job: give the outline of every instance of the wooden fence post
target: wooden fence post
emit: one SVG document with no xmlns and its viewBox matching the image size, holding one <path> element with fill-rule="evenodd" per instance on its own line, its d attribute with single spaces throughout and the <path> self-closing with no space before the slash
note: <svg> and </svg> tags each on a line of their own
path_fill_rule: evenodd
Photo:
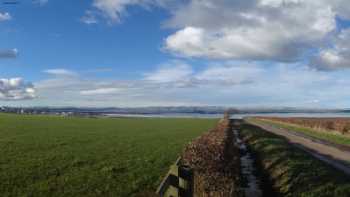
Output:
<svg viewBox="0 0 350 197">
<path fill-rule="evenodd" d="M 161 197 L 193 197 L 193 170 L 186 166 L 180 165 L 179 166 L 180 160 L 178 159 L 176 163 L 172 165 L 167 175 L 162 182 L 158 188 L 156 193 Z"/>
</svg>

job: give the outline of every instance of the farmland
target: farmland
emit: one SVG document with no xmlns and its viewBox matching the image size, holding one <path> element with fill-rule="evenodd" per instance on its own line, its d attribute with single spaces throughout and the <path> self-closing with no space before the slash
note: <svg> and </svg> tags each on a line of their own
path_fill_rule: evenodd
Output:
<svg viewBox="0 0 350 197">
<path fill-rule="evenodd" d="M 2 196 L 147 196 L 152 195 L 171 163 L 175 161 L 185 144 L 214 126 L 218 120 L 212 119 L 177 119 L 135 118 L 69 118 L 50 116 L 35 116 L 0 114 L 0 192 Z"/>
<path fill-rule="evenodd" d="M 282 122 L 301 126 L 310 128 L 321 131 L 326 131 L 336 133 L 340 133 L 344 135 L 350 135 L 350 118 L 284 118 L 271 117 L 267 118 L 263 118 L 265 119 Z"/>
<path fill-rule="evenodd" d="M 256 122 L 264 122 L 275 126 L 302 133 L 309 136 L 341 145 L 350 146 L 350 129 L 349 131 L 350 123 L 350 118 L 286 118 L 266 117 L 250 118 Z"/>
</svg>

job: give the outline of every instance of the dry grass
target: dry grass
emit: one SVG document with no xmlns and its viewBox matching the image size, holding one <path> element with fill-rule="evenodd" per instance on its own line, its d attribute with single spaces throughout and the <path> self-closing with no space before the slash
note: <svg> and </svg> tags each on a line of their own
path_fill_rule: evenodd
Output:
<svg viewBox="0 0 350 197">
<path fill-rule="evenodd" d="M 261 119 L 264 119 L 276 121 L 292 124 L 314 129 L 316 130 L 320 130 L 332 132 L 338 132 L 345 135 L 349 135 L 350 137 L 350 118 L 285 118 L 269 117 L 265 117 Z"/>
</svg>

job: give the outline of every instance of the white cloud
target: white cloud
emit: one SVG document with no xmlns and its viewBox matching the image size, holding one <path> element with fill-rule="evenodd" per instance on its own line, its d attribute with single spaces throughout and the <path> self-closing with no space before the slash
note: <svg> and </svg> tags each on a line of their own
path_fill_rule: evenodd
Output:
<svg viewBox="0 0 350 197">
<path fill-rule="evenodd" d="M 333 72 L 331 73 L 319 72 L 299 63 L 293 64 L 272 64 L 267 67 L 258 63 L 250 64 L 239 62 L 217 62 L 217 63 L 202 67 L 199 71 L 193 73 L 182 80 L 192 82 L 192 85 L 182 86 L 176 85 L 182 81 L 173 81 L 171 85 L 164 86 L 158 82 L 159 90 L 155 88 L 147 89 L 149 93 L 161 98 L 177 98 L 181 101 L 194 101 L 206 105 L 223 105 L 246 106 L 285 106 L 308 107 L 343 107 L 349 105 L 339 102 L 350 96 L 350 93 L 343 88 L 350 85 L 347 79 L 348 72 Z M 154 73 L 158 73 L 157 69 Z"/>
<path fill-rule="evenodd" d="M 49 74 L 59 76 L 75 76 L 78 74 L 73 71 L 65 69 L 59 68 L 56 69 L 51 69 L 45 70 L 42 72 Z"/>
<path fill-rule="evenodd" d="M 335 37 L 330 48 L 321 49 L 321 50 L 317 57 L 314 58 L 311 64 L 315 67 L 319 69 L 331 69 L 346 68 L 350 68 L 350 29 L 347 29 L 342 31 L 337 35 Z"/>
<path fill-rule="evenodd" d="M 178 3 L 177 2 L 176 0 L 93 0 L 92 7 L 96 12 L 91 12 L 91 10 L 86 12 L 82 19 L 86 19 L 81 21 L 85 22 L 85 24 L 87 20 L 89 22 L 93 21 L 94 23 L 97 22 L 97 16 L 103 16 L 110 23 L 116 23 L 121 22 L 123 16 L 127 15 L 127 11 L 128 7 L 133 6 L 139 6 L 143 7 L 147 9 L 151 7 L 157 6 L 158 7 L 165 7 L 174 4 Z M 86 23 L 88 24 L 94 24 L 92 23 Z M 90 20 L 93 19 L 95 20 Z"/>
<path fill-rule="evenodd" d="M 44 105 L 41 103 L 48 103 L 48 105 L 61 105 L 59 106 L 75 105 L 80 106 L 83 102 L 87 106 L 93 105 L 99 102 L 103 103 L 104 99 L 106 106 L 109 100 L 116 99 L 116 95 L 121 91 L 130 87 L 130 83 L 121 81 L 89 79 L 86 79 L 81 76 L 77 75 L 72 75 L 68 77 L 65 75 L 54 75 L 53 77 L 37 82 L 34 84 L 37 90 L 37 93 L 41 101 L 40 105 Z"/>
<path fill-rule="evenodd" d="M 0 100 L 7 100 L 11 101 L 12 100 L 23 100 L 32 99 L 36 97 L 36 92 L 33 85 L 31 83 L 27 83 L 21 78 L 12 78 L 8 79 L 0 79 Z"/>
<path fill-rule="evenodd" d="M 176 82 L 185 81 L 189 79 L 193 73 L 191 66 L 182 62 L 172 62 L 172 63 L 161 66 L 158 70 L 154 71 L 155 72 L 145 74 L 145 80 L 152 81 L 150 82 L 163 83 Z"/>
<path fill-rule="evenodd" d="M 89 25 L 91 24 L 95 24 L 98 23 L 98 20 L 94 12 L 93 12 L 89 10 L 87 10 L 86 12 L 85 10 L 85 15 L 80 19 L 81 21 L 82 22 Z"/>
<path fill-rule="evenodd" d="M 263 60 L 285 62 L 296 62 L 301 60 L 313 51 L 322 47 L 331 34 L 335 33 L 337 29 L 336 17 L 346 20 L 350 20 L 350 1 L 344 0 L 321 0 L 315 1 L 305 0 L 201 0 L 177 1 L 173 0 L 94 0 L 91 8 L 80 21 L 89 24 L 98 23 L 98 18 L 102 16 L 110 22 L 120 22 L 123 16 L 127 14 L 128 7 L 139 6 L 146 8 L 155 7 L 162 7 L 169 11 L 172 17 L 165 22 L 165 26 L 177 30 L 165 39 L 165 49 L 170 52 L 179 56 L 223 60 Z M 324 51 L 322 55 L 326 58 L 338 56 L 334 51 Z"/>
<path fill-rule="evenodd" d="M 335 30 L 336 26 L 336 19 L 337 11 L 334 5 L 328 1 L 290 0 L 239 0 L 235 1 L 219 0 L 192 0 L 184 6 L 173 12 L 173 17 L 167 22 L 167 26 L 180 29 L 166 39 L 165 47 L 171 52 L 184 56 L 193 57 L 220 59 L 261 60 L 273 60 L 286 62 L 299 60 L 303 54 L 312 48 L 320 46 L 328 34 Z"/>
<path fill-rule="evenodd" d="M 87 90 L 83 90 L 79 92 L 81 93 L 79 94 L 88 96 L 101 95 L 105 95 L 118 93 L 122 90 L 121 89 L 115 88 L 100 88 L 99 89 Z"/>
<path fill-rule="evenodd" d="M 236 85 L 255 82 L 258 79 L 264 74 L 264 70 L 260 67 L 255 65 L 245 65 L 241 63 L 241 65 L 237 65 L 237 63 L 233 63 L 227 62 L 229 63 L 223 63 L 220 65 L 213 65 L 199 73 L 195 75 L 195 78 L 203 84 L 212 85 L 222 85 L 227 86 Z"/>
<path fill-rule="evenodd" d="M 338 16 L 344 19 L 350 19 L 350 8 L 349 4 L 350 2 L 347 0 L 335 0 L 331 1 L 327 1 L 332 4 L 334 8 L 337 12 Z"/>
<path fill-rule="evenodd" d="M 194 67 L 183 61 L 172 61 L 152 71 L 146 72 L 142 79 L 126 80 L 93 78 L 89 75 L 77 75 L 68 77 L 64 75 L 49 75 L 47 79 L 34 83 L 37 99 L 21 102 L 29 105 L 52 106 L 82 106 L 97 107 L 126 106 L 130 107 L 158 105 L 162 106 L 171 105 L 218 105 L 251 106 L 293 106 L 308 107 L 312 106 L 319 107 L 345 107 L 349 105 L 348 99 L 350 95 L 346 88 L 350 85 L 348 78 L 350 71 L 319 72 L 300 63 L 290 64 L 280 64 L 272 63 L 267 66 L 258 62 L 249 63 L 236 61 L 220 61 L 209 63 L 204 63 L 200 66 Z"/>
<path fill-rule="evenodd" d="M 128 6 L 140 6 L 145 8 L 160 7 L 167 9 L 173 17 L 166 21 L 165 26 L 177 30 L 165 39 L 165 49 L 170 52 L 179 56 L 223 60 L 263 60 L 285 62 L 296 62 L 301 60 L 313 51 L 323 46 L 331 34 L 337 31 L 336 17 L 346 20 L 350 20 L 350 1 L 344 0 L 321 0 L 315 1 L 305 0 L 201 0 L 179 1 L 169 0 L 94 0 L 91 8 L 81 20 L 88 24 L 98 23 L 98 17 L 103 16 L 110 22 L 120 22 L 122 17 L 127 14 Z M 326 58 L 339 55 L 334 51 L 324 51 L 322 55 Z"/>
<path fill-rule="evenodd" d="M 1 50 L 0 51 L 0 58 L 16 58 L 18 55 L 18 51 L 15 47 L 15 49 Z"/>
<path fill-rule="evenodd" d="M 0 12 L 0 22 L 5 21 L 11 20 L 12 17 L 11 16 L 8 12 Z"/>
<path fill-rule="evenodd" d="M 141 0 L 94 0 L 93 5 L 96 8 L 102 12 L 106 17 L 112 21 L 116 21 L 119 22 L 120 20 L 121 15 L 124 14 L 125 11 L 127 6 L 137 4 L 143 3 L 145 1 Z"/>
<path fill-rule="evenodd" d="M 228 62 L 214 63 L 208 66 L 206 66 L 199 71 L 195 72 L 190 65 L 183 63 L 185 62 L 176 61 L 165 65 L 154 71 L 150 73 L 145 74 L 145 80 L 150 82 L 154 84 L 158 84 L 159 87 L 171 88 L 189 88 L 193 87 L 216 86 L 222 85 L 225 86 L 229 86 L 242 84 L 246 83 L 250 83 L 254 81 L 265 72 L 262 68 L 253 64 L 248 64 L 240 62 Z"/>
</svg>

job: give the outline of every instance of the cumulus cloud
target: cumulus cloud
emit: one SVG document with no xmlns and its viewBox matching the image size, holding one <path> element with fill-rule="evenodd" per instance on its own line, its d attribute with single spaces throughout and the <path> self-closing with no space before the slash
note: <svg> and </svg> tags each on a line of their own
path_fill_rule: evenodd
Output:
<svg viewBox="0 0 350 197">
<path fill-rule="evenodd" d="M 319 69 L 323 70 L 327 70 L 331 69 L 332 70 L 340 68 L 350 68 L 350 29 L 345 29 L 347 30 L 343 30 L 337 35 L 336 35 L 332 43 L 330 48 L 321 49 L 320 52 L 317 57 L 315 57 L 311 63 L 313 66 Z"/>
<path fill-rule="evenodd" d="M 18 55 L 18 50 L 16 49 L 9 49 L 7 50 L 0 50 L 0 58 L 16 58 Z"/>
<path fill-rule="evenodd" d="M 311 48 L 320 46 L 327 35 L 336 29 L 337 4 L 322 0 L 318 1 L 300 0 L 239 0 L 235 1 L 221 0 L 193 0 L 174 12 L 172 18 L 167 22 L 167 26 L 175 28 L 179 30 L 167 38 L 165 44 L 165 48 L 176 54 L 191 57 L 196 57 L 220 59 L 261 60 L 271 60 L 287 62 L 296 61 Z M 342 2 L 344 6 L 349 3 Z"/>
<path fill-rule="evenodd" d="M 0 12 L 0 22 L 5 21 L 11 20 L 12 17 L 11 16 L 8 12 Z"/>
<path fill-rule="evenodd" d="M 80 21 L 89 24 L 98 23 L 98 19 L 102 16 L 110 22 L 120 22 L 123 16 L 127 14 L 128 7 L 135 6 L 140 6 L 145 8 L 160 7 L 169 11 L 172 17 L 163 23 L 165 27 L 176 30 L 164 40 L 164 49 L 173 54 L 183 57 L 192 57 L 219 60 L 234 60 L 292 62 L 303 61 L 311 53 L 318 49 L 322 48 L 329 37 L 337 32 L 337 19 L 350 20 L 350 1 L 344 0 L 320 0 L 316 1 L 306 0 L 194 0 L 185 1 L 164 0 L 94 0 L 91 8 Z M 320 54 L 319 62 L 335 61 L 340 62 L 336 68 L 347 62 L 338 50 L 330 49 L 323 49 Z"/>
<path fill-rule="evenodd" d="M 36 97 L 36 92 L 33 85 L 30 83 L 26 82 L 21 78 L 11 78 L 9 79 L 0 79 L 0 100 L 23 100 L 32 99 Z"/>
</svg>

